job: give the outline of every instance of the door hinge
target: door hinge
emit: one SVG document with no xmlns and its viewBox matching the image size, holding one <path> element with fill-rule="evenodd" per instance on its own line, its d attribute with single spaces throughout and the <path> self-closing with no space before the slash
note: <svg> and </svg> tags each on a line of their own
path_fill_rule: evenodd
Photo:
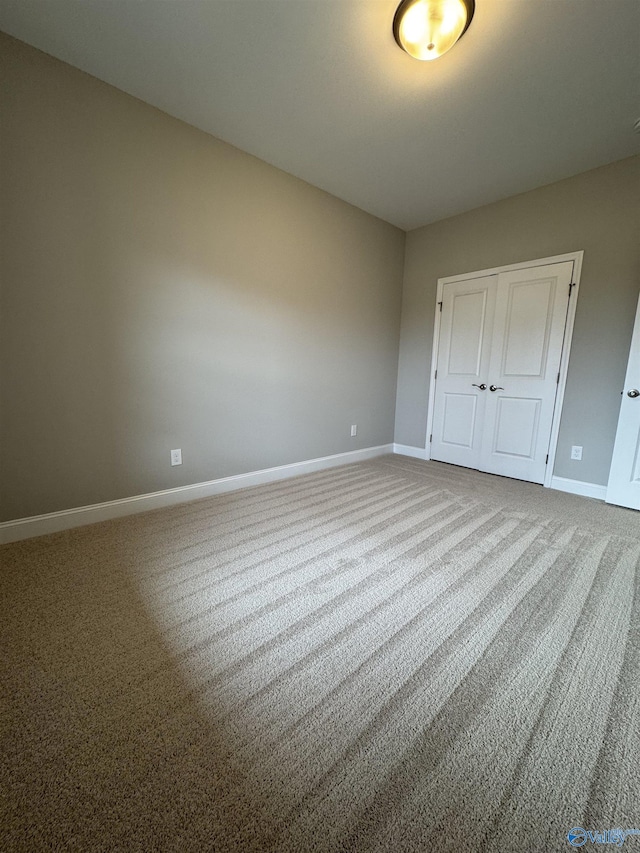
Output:
<svg viewBox="0 0 640 853">
<path fill-rule="evenodd" d="M 437 368 L 434 373 L 434 379 L 437 379 Z"/>
<path fill-rule="evenodd" d="M 429 438 L 429 442 L 432 443 L 432 436 L 433 438 L 432 433 Z"/>
<path fill-rule="evenodd" d="M 556 383 L 559 384 L 560 378 L 560 372 L 558 372 L 557 376 Z"/>
<path fill-rule="evenodd" d="M 575 285 L 575 283 L 570 283 L 569 286 L 569 295 L 568 293 L 569 298 L 571 297 L 572 289 Z"/>
<path fill-rule="evenodd" d="M 549 455 L 547 454 L 546 456 L 545 465 L 547 465 L 549 460 Z"/>
<path fill-rule="evenodd" d="M 442 311 L 442 306 L 443 304 L 441 300 L 440 302 L 438 302 L 440 314 Z"/>
</svg>

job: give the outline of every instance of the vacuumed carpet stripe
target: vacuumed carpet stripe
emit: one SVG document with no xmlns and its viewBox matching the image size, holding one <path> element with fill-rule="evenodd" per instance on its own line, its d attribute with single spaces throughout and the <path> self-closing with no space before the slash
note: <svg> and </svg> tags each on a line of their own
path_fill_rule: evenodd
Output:
<svg viewBox="0 0 640 853">
<path fill-rule="evenodd" d="M 167 509 L 9 545 L 1 548 L 1 849 L 11 851 L 311 851 L 547 851 L 572 849 L 566 835 L 574 827 L 590 832 L 640 828 L 640 514 L 523 483 L 405 457 L 382 458 Z M 629 837 L 624 846 L 640 848 L 640 837 Z"/>
</svg>

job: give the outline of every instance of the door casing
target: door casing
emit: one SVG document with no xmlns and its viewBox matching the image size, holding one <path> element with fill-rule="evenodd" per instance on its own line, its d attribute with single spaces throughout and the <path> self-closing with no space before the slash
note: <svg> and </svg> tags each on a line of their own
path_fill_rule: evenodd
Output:
<svg viewBox="0 0 640 853">
<path fill-rule="evenodd" d="M 551 487 L 567 374 L 584 251 L 580 250 L 566 254 L 512 264 L 450 276 L 438 279 L 435 312 L 433 342 L 430 373 L 430 381 L 427 418 L 426 446 L 426 459 L 431 459 L 431 437 L 433 430 L 433 419 L 435 396 L 435 370 L 437 365 L 440 333 L 440 317 L 439 304 L 442 300 L 443 288 L 446 284 L 458 281 L 465 281 L 497 274 L 508 271 L 569 261 L 573 263 L 573 273 L 570 297 L 568 303 L 564 337 L 559 371 L 560 375 L 550 435 L 549 454 L 543 486 Z"/>
</svg>

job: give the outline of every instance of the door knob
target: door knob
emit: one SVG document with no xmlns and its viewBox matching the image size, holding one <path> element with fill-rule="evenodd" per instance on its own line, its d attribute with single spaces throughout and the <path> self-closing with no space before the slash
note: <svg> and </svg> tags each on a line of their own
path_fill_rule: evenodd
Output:
<svg viewBox="0 0 640 853">
<path fill-rule="evenodd" d="M 504 390 L 504 388 L 500 386 L 491 385 L 490 387 L 490 391 L 494 392 L 497 390 Z"/>
<path fill-rule="evenodd" d="M 628 397 L 632 398 L 636 398 L 640 396 L 640 391 L 636 389 L 632 389 L 627 392 Z"/>
<path fill-rule="evenodd" d="M 480 385 L 473 383 L 472 384 L 473 387 L 477 387 L 482 391 L 484 391 L 486 388 L 487 387 L 485 383 L 479 384 Z"/>
</svg>

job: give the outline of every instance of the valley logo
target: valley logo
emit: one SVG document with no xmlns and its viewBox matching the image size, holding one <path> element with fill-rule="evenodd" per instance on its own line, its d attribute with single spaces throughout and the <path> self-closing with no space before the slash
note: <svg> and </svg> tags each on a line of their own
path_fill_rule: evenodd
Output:
<svg viewBox="0 0 640 853">
<path fill-rule="evenodd" d="M 634 835 L 640 835 L 640 829 L 613 829 L 597 831 L 586 830 L 580 827 L 575 827 L 567 833 L 567 839 L 574 848 L 579 848 L 584 846 L 588 842 L 595 844 L 610 844 L 618 847 L 622 847 L 627 837 Z"/>
</svg>

